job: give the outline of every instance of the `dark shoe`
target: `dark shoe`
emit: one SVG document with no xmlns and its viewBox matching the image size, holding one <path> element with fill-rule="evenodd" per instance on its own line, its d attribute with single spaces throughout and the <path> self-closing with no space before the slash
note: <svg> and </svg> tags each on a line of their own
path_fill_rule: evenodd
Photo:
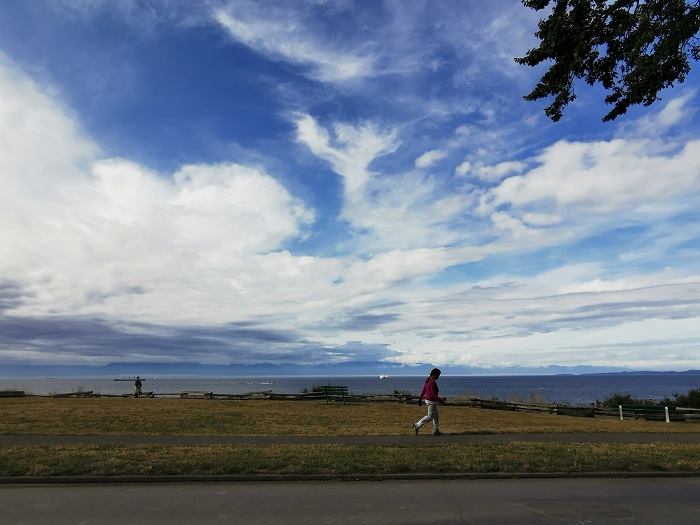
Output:
<svg viewBox="0 0 700 525">
<path fill-rule="evenodd" d="M 434 436 L 438 436 L 445 435 L 442 432 L 438 431 L 434 431 L 433 434 Z"/>
<path fill-rule="evenodd" d="M 415 435 L 418 435 L 419 431 L 419 429 L 416 424 L 413 424 L 413 429 L 415 433 Z"/>
</svg>

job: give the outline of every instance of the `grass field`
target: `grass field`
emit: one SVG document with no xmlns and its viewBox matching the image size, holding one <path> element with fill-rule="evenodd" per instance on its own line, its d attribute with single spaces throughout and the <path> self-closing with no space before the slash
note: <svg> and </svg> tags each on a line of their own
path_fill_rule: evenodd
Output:
<svg viewBox="0 0 700 525">
<path fill-rule="evenodd" d="M 221 400 L 156 398 L 0 398 L 0 434 L 77 435 L 291 435 L 314 436 L 339 435 L 397 435 L 411 433 L 410 425 L 425 413 L 425 407 L 396 403 L 327 403 L 320 401 Z M 700 431 L 699 424 L 675 422 L 669 424 L 653 421 L 631 420 L 621 421 L 617 418 L 582 418 L 532 413 L 486 410 L 464 406 L 440 406 L 442 432 L 449 433 L 595 432 L 677 432 Z"/>
<path fill-rule="evenodd" d="M 139 445 L 14 446 L 0 448 L 0 476 L 235 474 L 384 474 L 418 472 L 469 473 L 683 471 L 700 473 L 700 445 L 663 443 L 663 432 L 700 432 L 698 423 L 670 423 L 620 420 L 616 418 L 584 418 L 487 410 L 460 406 L 441 407 L 441 430 L 448 434 L 483 433 L 650 432 L 659 434 L 659 442 L 651 444 L 529 443 L 441 443 L 400 446 L 362 445 L 224 445 L 191 446 Z M 246 401 L 110 398 L 69 399 L 59 398 L 0 398 L 0 434 L 11 435 L 292 435 L 307 436 L 412 434 L 410 425 L 425 413 L 415 405 L 388 403 L 347 404 L 306 401 Z"/>
</svg>

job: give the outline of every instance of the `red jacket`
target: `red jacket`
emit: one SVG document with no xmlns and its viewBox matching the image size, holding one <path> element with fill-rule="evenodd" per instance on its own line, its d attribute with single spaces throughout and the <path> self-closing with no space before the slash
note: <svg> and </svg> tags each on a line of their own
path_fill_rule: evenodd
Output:
<svg viewBox="0 0 700 525">
<path fill-rule="evenodd" d="M 419 397 L 419 400 L 424 399 L 428 401 L 437 402 L 443 402 L 443 399 L 438 396 L 439 388 L 434 378 L 430 377 L 424 384 L 423 388 Z"/>
</svg>

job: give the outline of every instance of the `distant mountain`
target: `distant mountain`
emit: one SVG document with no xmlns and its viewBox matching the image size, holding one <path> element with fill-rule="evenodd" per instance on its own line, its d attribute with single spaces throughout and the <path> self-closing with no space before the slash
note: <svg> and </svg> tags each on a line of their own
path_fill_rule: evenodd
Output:
<svg viewBox="0 0 700 525">
<path fill-rule="evenodd" d="M 583 374 L 584 375 L 604 375 L 615 374 L 638 375 L 647 375 L 652 374 L 656 375 L 660 373 L 668 374 L 691 375 L 696 375 L 700 374 L 700 370 L 673 371 L 654 371 L 646 370 L 642 371 L 624 370 L 625 371 L 609 372 L 598 372 Z"/>
</svg>

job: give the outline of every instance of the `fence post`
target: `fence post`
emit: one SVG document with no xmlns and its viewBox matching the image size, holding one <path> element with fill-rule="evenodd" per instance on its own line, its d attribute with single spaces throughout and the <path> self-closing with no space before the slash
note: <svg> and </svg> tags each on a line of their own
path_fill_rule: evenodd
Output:
<svg viewBox="0 0 700 525">
<path fill-rule="evenodd" d="M 619 412 L 620 418 L 621 420 L 625 419 L 623 417 L 623 412 L 622 405 L 619 405 Z"/>
<path fill-rule="evenodd" d="M 670 423 L 669 410 L 669 408 L 667 406 L 663 408 L 665 408 L 665 412 L 666 422 L 669 423 Z"/>
</svg>

